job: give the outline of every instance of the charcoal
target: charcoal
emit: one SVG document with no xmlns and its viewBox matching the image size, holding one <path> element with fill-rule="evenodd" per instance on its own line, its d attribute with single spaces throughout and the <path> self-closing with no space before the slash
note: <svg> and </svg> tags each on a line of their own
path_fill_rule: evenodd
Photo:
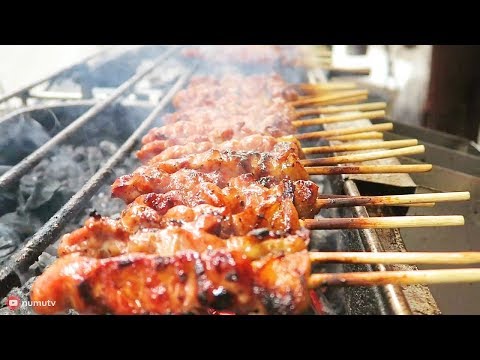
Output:
<svg viewBox="0 0 480 360">
<path fill-rule="evenodd" d="M 21 179 L 17 191 L 0 192 L 0 200 L 2 200 L 0 207 L 0 226 L 0 263 L 23 242 L 32 235 L 84 185 L 118 148 L 118 146 L 108 141 L 102 141 L 100 148 L 80 146 L 76 147 L 69 145 L 60 146 L 57 152 L 50 157 L 44 159 L 29 173 Z M 109 191 L 109 185 L 106 185 L 101 196 L 95 205 L 105 212 L 108 207 L 106 203 L 110 200 Z M 119 212 L 122 208 L 119 200 L 112 212 Z M 86 215 L 82 213 L 82 219 Z M 124 169 L 118 171 L 128 171 Z"/>
<path fill-rule="evenodd" d="M 24 213 L 13 212 L 4 215 L 0 217 L 0 263 L 2 263 L 27 237 L 32 235 L 37 229 L 41 227 L 42 223 L 37 217 L 30 213 Z"/>
<path fill-rule="evenodd" d="M 22 301 L 30 301 L 30 294 L 31 288 L 36 278 L 32 276 L 24 285 L 20 287 L 14 288 L 10 291 L 7 297 L 4 298 L 0 303 L 0 315 L 33 315 L 35 314 L 32 308 L 28 306 L 21 306 L 15 310 L 12 310 L 6 307 L 7 302 L 7 298 L 10 296 L 17 296 Z"/>
<path fill-rule="evenodd" d="M 13 228 L 0 223 L 0 259 L 5 258 L 15 251 L 17 247 L 21 242 L 21 238 L 20 234 L 16 232 Z"/>
<path fill-rule="evenodd" d="M 42 272 L 56 260 L 56 257 L 46 252 L 44 252 L 39 256 L 38 260 L 32 267 L 37 275 L 41 274 Z"/>
<path fill-rule="evenodd" d="M 12 168 L 12 166 L 4 165 L 0 165 L 0 175 L 4 174 L 6 172 L 10 169 Z"/>
<path fill-rule="evenodd" d="M 17 194 L 9 189 L 2 189 L 4 188 L 0 189 L 0 216 L 7 213 L 15 211 L 17 207 Z"/>
<path fill-rule="evenodd" d="M 50 136 L 44 128 L 35 120 L 27 116 L 19 116 L 15 126 L 7 126 L 10 124 L 1 124 L 0 129 L 2 135 L 0 138 L 0 165 L 14 165 L 16 164 L 50 139 Z"/>
<path fill-rule="evenodd" d="M 22 181 L 20 185 L 19 200 L 19 209 L 23 212 L 38 209 L 42 205 L 52 199 L 56 191 L 58 191 L 61 186 L 60 182 L 55 180 L 51 182 L 43 182 L 35 181 L 35 179 L 29 179 L 27 175 Z"/>
</svg>

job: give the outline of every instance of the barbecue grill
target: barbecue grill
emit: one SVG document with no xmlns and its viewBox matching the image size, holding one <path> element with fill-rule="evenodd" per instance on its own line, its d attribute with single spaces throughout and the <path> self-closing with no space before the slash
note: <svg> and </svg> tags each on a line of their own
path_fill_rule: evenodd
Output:
<svg viewBox="0 0 480 360">
<path fill-rule="evenodd" d="M 9 136 L 1 144 L 0 185 L 0 236 L 4 242 L 0 244 L 0 299 L 12 293 L 26 300 L 33 279 L 55 258 L 54 245 L 62 234 L 78 227 L 89 213 L 95 210 L 103 215 L 113 215 L 121 210 L 120 202 L 109 200 L 109 186 L 117 176 L 130 172 L 138 164 L 133 155 L 142 136 L 152 127 L 161 124 L 159 115 L 169 110 L 172 97 L 185 85 L 193 74 L 207 71 L 204 66 L 179 58 L 177 47 L 145 46 L 126 51 L 104 51 L 84 61 L 0 98 L 0 103 L 5 103 L 14 98 L 21 98 L 24 106 L 18 109 L 5 111 L 0 120 L 1 131 Z M 393 285 L 371 287 L 334 287 L 319 295 L 328 314 L 440 314 L 439 309 L 428 287 L 419 285 L 402 287 Z M 312 246 L 319 250 L 338 250 L 379 252 L 390 250 L 406 251 L 405 243 L 398 229 L 382 230 L 363 229 L 358 230 L 313 231 Z M 417 184 L 409 175 L 398 174 L 394 176 L 377 175 L 335 176 L 318 176 L 314 179 L 326 193 L 360 195 L 360 189 L 376 189 L 382 193 L 414 193 Z M 329 71 L 279 68 L 279 72 L 292 82 L 323 82 L 329 77 Z M 353 208 L 327 209 L 321 213 L 326 217 L 366 217 L 376 212 L 375 216 L 391 214 L 391 210 L 384 208 L 370 209 L 358 206 Z M 331 272 L 393 270 L 416 270 L 416 266 L 324 265 Z M 375 161 L 380 164 L 400 163 L 395 159 Z M 349 124 L 361 127 L 370 120 L 360 120 Z M 74 167 L 61 173 L 65 163 L 75 163 Z M 408 207 L 394 208 L 397 214 L 405 214 Z M 324 125 L 325 129 L 337 128 L 345 125 Z M 19 224 L 22 218 L 27 220 L 28 226 Z M 31 309 L 21 309 L 16 312 L 30 313 Z M 8 314 L 13 313 L 5 308 L 1 312 Z M 313 146 L 320 144 L 318 140 L 308 145 Z"/>
</svg>

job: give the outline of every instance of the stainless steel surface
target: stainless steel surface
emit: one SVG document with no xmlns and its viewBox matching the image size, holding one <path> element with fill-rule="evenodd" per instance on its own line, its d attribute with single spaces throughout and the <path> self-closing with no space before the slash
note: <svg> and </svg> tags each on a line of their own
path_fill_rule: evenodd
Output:
<svg viewBox="0 0 480 360">
<path fill-rule="evenodd" d="M 391 285 L 376 287 L 347 287 L 345 291 L 351 314 L 384 314 L 407 315 L 414 313 L 440 313 L 435 305 L 426 307 L 425 304 L 436 304 L 427 288 L 422 288 L 423 292 L 418 292 L 412 295 L 410 290 L 410 301 L 415 307 L 411 309 L 402 287 Z M 411 193 L 415 191 L 416 184 L 408 174 L 374 174 L 370 175 L 343 175 L 337 180 L 342 183 L 343 191 L 348 195 L 356 196 L 361 195 L 355 182 L 363 182 L 392 189 L 393 193 Z M 376 231 L 372 229 L 356 230 L 361 240 L 360 245 L 353 235 L 348 240 L 348 250 L 359 251 L 371 251 L 376 252 L 385 251 Z M 373 124 L 366 119 L 343 123 L 324 124 L 324 129 L 330 129 L 351 126 L 364 126 Z M 345 265 L 347 271 L 383 271 L 387 269 L 384 265 L 371 266 L 367 265 Z M 364 162 L 367 164 L 387 164 L 391 165 L 400 164 L 399 160 L 395 158 Z M 354 217 L 368 217 L 366 207 L 354 207 L 351 212 Z M 314 73 L 308 80 L 323 82 L 324 78 Z M 397 239 L 400 248 L 405 249 L 402 239 L 399 235 Z M 330 141 L 331 146 L 339 143 Z M 376 307 L 372 307 L 370 303 L 376 303 Z M 413 295 L 417 296 L 416 300 Z M 312 131 L 307 129 L 304 131 Z"/>
<path fill-rule="evenodd" d="M 448 146 L 438 145 L 437 138 L 432 135 L 429 143 L 428 140 L 421 140 L 421 144 L 425 146 L 426 150 L 424 154 L 413 156 L 413 158 L 429 163 L 472 175 L 475 176 L 480 176 L 480 153 L 476 155 L 467 150 L 471 147 L 465 148 L 466 144 L 456 146 L 454 142 Z M 407 136 L 396 134 L 398 133 L 385 133 L 385 140 L 395 140 L 408 138 Z M 398 128 L 397 123 L 395 127 Z"/>
<path fill-rule="evenodd" d="M 480 156 L 480 153 L 477 148 L 472 145 L 472 142 L 467 139 L 446 133 L 419 126 L 412 125 L 394 121 L 395 123 L 395 130 L 393 134 L 411 138 L 416 138 L 423 143 L 423 142 L 436 145 L 453 150 L 459 151 L 468 154 Z"/>
<path fill-rule="evenodd" d="M 442 191 L 470 191 L 472 200 L 465 202 L 439 204 L 433 208 L 426 209 L 418 208 L 410 208 L 407 215 L 423 215 L 427 213 L 432 215 L 455 214 L 463 215 L 465 219 L 465 226 L 448 228 L 433 232 L 422 229 L 404 229 L 400 231 L 406 247 L 410 251 L 480 251 L 480 177 L 475 176 L 439 166 L 434 166 L 431 172 L 424 174 L 412 174 L 412 177 L 418 185 L 418 192 L 423 193 Z M 476 283 L 466 284 L 430 285 L 429 287 L 442 313 L 447 314 L 480 314 L 480 284 Z M 402 163 L 415 163 L 414 159 L 402 159 Z M 428 269 L 433 267 L 427 266 L 417 266 L 421 269 Z"/>
<path fill-rule="evenodd" d="M 365 287 L 355 288 L 351 287 L 345 289 L 350 309 L 353 314 L 377 313 L 402 315 L 415 314 L 439 314 L 440 311 L 428 287 L 419 285 L 403 287 L 391 285 L 371 288 Z M 366 184 L 379 189 L 381 193 L 415 193 L 416 183 L 408 174 L 373 174 L 371 175 L 342 175 L 338 181 L 342 183 L 343 191 L 348 195 L 357 196 L 361 194 L 356 184 Z M 355 236 L 350 237 L 348 250 L 357 251 L 370 251 L 374 252 L 387 251 L 406 251 L 405 245 L 398 229 L 377 230 L 373 229 L 356 230 L 361 240 L 361 244 L 356 243 Z M 415 270 L 414 266 L 386 266 L 345 265 L 346 271 Z M 366 119 L 343 123 L 324 124 L 324 129 L 331 129 L 352 126 L 365 126 L 373 123 Z M 364 162 L 363 164 L 375 165 L 398 164 L 402 163 L 396 158 L 391 158 Z M 366 207 L 354 207 L 350 214 L 357 217 L 367 217 L 368 213 Z M 369 299 L 375 299 L 377 304 L 376 308 L 367 305 Z M 397 210 L 406 212 L 408 208 L 400 208 Z M 317 82 L 324 80 L 316 76 Z M 330 141 L 330 145 L 339 143 Z M 380 140 L 368 140 L 371 142 Z"/>
</svg>

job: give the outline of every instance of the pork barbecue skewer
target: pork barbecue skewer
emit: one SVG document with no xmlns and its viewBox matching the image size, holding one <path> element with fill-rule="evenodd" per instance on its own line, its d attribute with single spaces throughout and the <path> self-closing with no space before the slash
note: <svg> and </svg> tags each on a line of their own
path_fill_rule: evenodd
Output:
<svg viewBox="0 0 480 360">
<path fill-rule="evenodd" d="M 32 298 L 41 299 L 43 295 L 57 296 L 60 310 L 72 306 L 82 311 L 125 313 L 180 313 L 189 312 L 202 313 L 211 307 L 221 310 L 226 309 L 241 313 L 302 313 L 308 305 L 307 284 L 318 281 L 318 277 L 310 277 L 310 256 L 304 249 L 309 242 L 297 234 L 285 235 L 278 239 L 272 237 L 258 242 L 250 237 L 265 237 L 265 229 L 253 229 L 261 232 L 239 237 L 215 238 L 201 229 L 185 226 L 168 226 L 159 230 L 145 229 L 131 233 L 127 232 L 126 250 L 117 243 L 122 237 L 113 226 L 111 236 L 101 239 L 102 243 L 88 243 L 81 249 L 67 249 L 67 245 L 74 247 L 82 242 L 63 244 L 62 251 L 65 256 L 43 275 L 32 291 Z M 170 161 L 154 162 L 150 167 L 151 172 L 144 185 L 161 173 L 175 176 L 182 171 L 184 178 L 198 179 L 203 177 L 205 183 L 224 185 L 228 179 L 239 174 L 239 166 L 258 180 L 271 175 L 276 183 L 290 179 L 303 181 L 308 175 L 303 166 L 298 167 L 298 150 L 290 145 L 283 151 L 271 151 L 274 154 L 246 152 L 224 152 L 214 151 Z M 239 272 L 243 274 L 240 286 L 224 284 L 221 278 L 222 271 L 227 267 L 236 269 L 237 263 L 245 272 L 235 271 L 236 284 Z M 153 246 L 159 252 L 154 255 L 134 254 L 113 257 L 109 256 L 141 251 L 150 252 Z M 192 209 L 176 209 L 182 216 L 193 210 L 193 219 L 199 220 L 200 216 Z M 98 260 L 78 256 L 79 253 L 100 257 L 108 256 L 108 259 Z M 189 275 L 197 276 L 196 280 L 190 282 L 182 288 L 182 284 L 188 281 Z M 179 283 L 169 269 L 179 270 Z M 199 273 L 198 269 L 203 267 L 209 270 Z M 177 251 L 192 248 L 197 251 Z M 190 237 L 196 230 L 199 236 Z M 255 248 L 253 254 L 246 248 Z M 241 256 L 238 250 L 246 253 Z"/>
<path fill-rule="evenodd" d="M 287 179 L 294 180 L 309 180 L 309 174 L 319 171 L 323 173 L 340 173 L 344 168 L 348 171 L 360 173 L 365 169 L 374 172 L 376 168 L 382 168 L 382 166 L 341 166 L 304 168 L 298 156 L 298 149 L 292 142 L 283 142 L 276 145 L 275 151 L 269 152 L 241 151 L 223 151 L 213 150 L 176 159 L 156 162 L 139 168 L 131 174 L 122 176 L 116 180 L 112 186 L 112 196 L 121 198 L 128 203 L 140 195 L 152 192 L 163 193 L 173 190 L 179 189 L 186 184 L 199 181 L 206 182 L 211 182 L 221 187 L 225 187 L 230 179 L 246 173 L 252 173 L 256 180 L 266 176 L 272 176 L 277 180 Z M 396 165 L 385 168 L 390 172 L 401 171 L 406 168 L 410 171 L 428 171 L 432 166 L 428 165 Z"/>
<path fill-rule="evenodd" d="M 217 250 L 200 253 L 192 251 L 180 252 L 171 257 L 143 254 L 133 254 L 103 259 L 98 259 L 73 255 L 62 257 L 42 274 L 33 285 L 31 293 L 32 302 L 48 299 L 55 302 L 54 306 L 34 306 L 35 312 L 42 314 L 53 314 L 72 308 L 82 313 L 143 314 L 179 314 L 190 313 L 205 314 L 210 307 L 219 310 L 230 310 L 238 314 L 258 313 L 263 314 L 293 314 L 305 312 L 309 305 L 306 283 L 310 273 L 310 261 L 306 251 L 280 256 L 270 256 L 257 261 L 249 261 L 242 253 L 223 250 Z"/>
<path fill-rule="evenodd" d="M 308 288 L 337 285 L 357 285 L 367 286 L 387 284 L 418 284 L 462 282 L 480 282 L 480 269 L 433 270 L 421 271 L 391 271 L 360 273 L 311 274 L 311 258 L 316 254 L 300 251 L 292 254 L 267 256 L 259 260 L 249 260 L 239 252 L 224 250 L 210 250 L 204 252 L 182 251 L 168 257 L 156 255 L 136 254 L 100 259 L 71 255 L 61 258 L 44 272 L 33 285 L 31 296 L 36 312 L 42 314 L 53 314 L 73 308 L 82 313 L 143 314 L 181 314 L 188 313 L 207 314 L 209 309 L 233 311 L 238 314 L 301 314 L 309 307 Z M 54 301 L 54 306 L 41 306 L 47 300 Z"/>
</svg>

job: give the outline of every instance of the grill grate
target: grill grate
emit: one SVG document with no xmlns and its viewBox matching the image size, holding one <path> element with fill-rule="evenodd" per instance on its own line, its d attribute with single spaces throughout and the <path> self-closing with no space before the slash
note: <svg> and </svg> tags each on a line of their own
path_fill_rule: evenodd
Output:
<svg viewBox="0 0 480 360">
<path fill-rule="evenodd" d="M 154 70 L 179 48 L 172 48 L 159 57 L 152 65 L 135 75 L 125 82 L 111 95 L 105 100 L 100 102 L 94 106 L 55 136 L 0 177 L 0 189 L 10 186 L 16 182 L 32 168 L 56 146 L 75 134 L 82 126 L 92 119 L 108 106 L 129 90 L 143 78 Z"/>
<path fill-rule="evenodd" d="M 124 160 L 134 149 L 142 135 L 151 127 L 158 116 L 169 104 L 174 95 L 182 88 L 197 69 L 196 64 L 190 64 L 187 70 L 181 74 L 149 115 L 112 156 L 108 160 L 63 207 L 54 214 L 35 234 L 0 267 L 0 298 L 6 296 L 12 288 L 22 285 L 22 275 L 38 258 L 47 247 L 56 241 L 64 228 L 85 206 L 112 173 L 114 168 Z M 56 146 L 75 134 L 81 127 L 124 95 L 145 76 L 151 73 L 170 58 L 179 48 L 174 46 L 158 57 L 153 64 L 130 78 L 121 85 L 109 96 L 104 100 L 97 103 L 49 141 L 39 148 L 0 177 L 0 189 L 9 187 L 15 184 Z M 372 303 L 368 311 L 384 313 L 401 314 L 407 314 L 411 313 L 406 299 L 400 287 L 388 285 L 369 289 L 373 294 L 363 295 Z M 341 237 L 355 237 L 355 241 L 363 243 L 363 250 L 372 251 L 383 251 L 374 230 L 363 230 L 359 232 L 342 232 Z M 356 187 L 354 183 L 348 184 L 342 180 L 341 182 L 349 195 L 357 195 L 355 191 Z M 366 216 L 366 209 L 362 207 L 354 208 L 354 217 Z M 0 103 L 14 96 L 23 96 L 32 86 L 8 97 L 0 98 Z M 13 115 L 10 114 L 0 119 L 0 124 Z M 374 270 L 384 270 L 384 267 L 378 266 Z M 67 70 L 62 70 L 57 76 Z"/>
<path fill-rule="evenodd" d="M 9 260 L 0 268 L 0 297 L 5 297 L 13 287 L 22 285 L 18 272 L 25 271 L 51 243 L 57 239 L 63 228 L 85 205 L 95 193 L 116 166 L 130 154 L 143 134 L 153 123 L 160 113 L 170 102 L 175 93 L 183 87 L 196 68 L 192 69 L 181 75 L 162 100 L 136 130 L 107 162 L 49 221 L 45 223 L 39 231 L 33 235 L 23 247 L 10 256 Z M 173 54 L 177 48 L 173 48 L 160 57 L 152 66 L 131 78 L 118 89 L 113 96 L 99 106 L 95 106 L 69 126 L 74 125 L 76 130 L 87 121 L 102 110 L 146 75 L 152 71 Z M 33 154 L 38 153 L 27 164 L 17 168 L 20 164 L 16 166 L 2 177 L 4 181 L 1 185 L 9 184 L 17 180 L 44 156 L 48 154 L 48 150 L 58 143 L 74 133 L 73 129 L 53 144 L 49 144 L 47 150 L 43 149 L 48 143 Z M 78 124 L 80 119 L 82 123 Z"/>
</svg>

